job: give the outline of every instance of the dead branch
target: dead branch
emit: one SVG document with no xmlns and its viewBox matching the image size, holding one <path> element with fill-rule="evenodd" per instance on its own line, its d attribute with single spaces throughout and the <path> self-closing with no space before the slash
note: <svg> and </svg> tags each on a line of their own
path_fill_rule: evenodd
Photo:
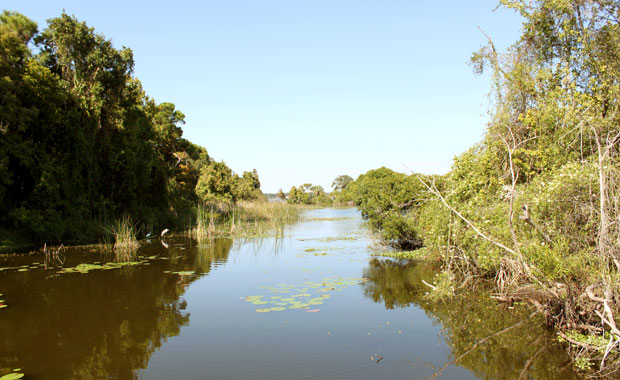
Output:
<svg viewBox="0 0 620 380">
<path fill-rule="evenodd" d="M 436 286 L 434 286 L 425 281 L 426 280 L 422 280 L 421 279 L 422 283 L 431 288 L 434 290 L 436 290 Z"/>
<path fill-rule="evenodd" d="M 541 352 L 545 350 L 547 346 L 543 343 L 540 347 L 527 361 L 519 376 L 518 380 L 528 380 L 529 378 L 527 372 L 533 361 Z M 539 336 L 535 341 L 534 343 L 536 343 L 540 341 L 542 337 L 543 336 Z"/>
<path fill-rule="evenodd" d="M 542 235 L 546 242 L 552 244 L 554 243 L 547 233 L 545 233 L 536 223 L 535 224 L 531 218 L 529 211 L 529 208 L 525 203 L 522 207 L 522 211 L 523 213 L 521 217 L 519 218 L 528 224 L 535 229 L 538 233 Z"/>
<path fill-rule="evenodd" d="M 500 335 L 509 331 L 516 327 L 521 325 L 525 322 L 522 320 L 506 328 L 505 328 L 478 341 L 474 344 L 466 351 L 458 357 L 450 362 L 445 363 L 443 367 L 429 376 L 424 379 L 426 380 L 435 379 L 439 377 L 444 370 L 460 361 L 463 358 L 475 350 L 479 345 L 483 344 L 493 337 Z"/>
<path fill-rule="evenodd" d="M 492 239 L 478 229 L 473 223 L 463 216 L 460 212 L 450 205 L 447 202 L 439 191 L 433 183 L 432 187 L 425 182 L 420 176 L 417 177 L 426 188 L 432 193 L 439 198 L 440 201 L 450 210 L 455 214 L 469 226 L 481 237 L 491 243 L 515 256 L 519 256 L 516 251 L 493 239 Z"/>
</svg>

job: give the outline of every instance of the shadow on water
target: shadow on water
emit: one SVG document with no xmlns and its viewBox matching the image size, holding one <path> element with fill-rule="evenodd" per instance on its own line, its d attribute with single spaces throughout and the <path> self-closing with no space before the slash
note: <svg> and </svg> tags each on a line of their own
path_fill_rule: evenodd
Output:
<svg viewBox="0 0 620 380">
<path fill-rule="evenodd" d="M 181 327 L 189 323 L 190 315 L 185 311 L 186 303 L 182 297 L 187 286 L 198 278 L 207 274 L 218 264 L 226 261 L 233 243 L 231 239 L 220 239 L 200 244 L 185 238 L 169 239 L 170 248 L 166 249 L 157 242 L 141 247 L 138 253 L 145 262 L 141 265 L 91 271 L 87 273 L 59 273 L 59 267 L 46 269 L 37 263 L 43 260 L 41 256 L 13 256 L 0 262 L 1 267 L 20 267 L 29 270 L 20 272 L 16 269 L 3 270 L 0 276 L 0 291 L 9 306 L 0 312 L 0 376 L 19 367 L 32 379 L 133 379 L 137 369 L 146 368 L 153 352 L 157 350 L 171 337 L 179 335 Z M 69 249 L 63 268 L 68 268 L 87 263 L 94 265 L 103 264 L 110 255 L 91 249 Z M 172 273 L 172 272 L 194 272 L 190 276 Z"/>
<path fill-rule="evenodd" d="M 444 370 L 453 365 L 457 365 L 468 369 L 477 377 L 483 379 L 577 379 L 581 378 L 574 370 L 563 349 L 554 338 L 553 332 L 545 328 L 544 321 L 537 316 L 532 316 L 533 309 L 526 305 L 517 305 L 512 309 L 503 309 L 483 291 L 474 291 L 468 296 L 460 296 L 447 301 L 430 301 L 425 295 L 429 290 L 421 281 L 431 282 L 437 270 L 432 264 L 388 259 L 372 259 L 363 273 L 367 281 L 362 284 L 365 296 L 378 303 L 383 303 L 386 309 L 404 308 L 414 306 L 421 309 L 433 320 L 441 325 L 443 338 L 451 351 L 451 360 L 440 367 L 434 367 L 434 374 L 427 379 L 440 378 Z M 411 363 L 414 367 L 429 365 L 412 359 Z"/>
</svg>

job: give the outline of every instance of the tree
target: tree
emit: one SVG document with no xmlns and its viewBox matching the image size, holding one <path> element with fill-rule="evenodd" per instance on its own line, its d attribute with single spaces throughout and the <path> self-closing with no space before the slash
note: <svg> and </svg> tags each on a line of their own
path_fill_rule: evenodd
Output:
<svg viewBox="0 0 620 380">
<path fill-rule="evenodd" d="M 260 190 L 260 182 L 256 168 L 251 172 L 245 171 L 240 178 L 236 173 L 233 177 L 233 187 L 232 191 L 234 195 L 235 199 L 242 200 L 255 200 L 264 196 Z"/>
<path fill-rule="evenodd" d="M 345 189 L 353 180 L 353 178 L 348 175 L 341 175 L 337 177 L 336 177 L 332 183 L 332 187 L 334 191 L 341 191 Z"/>
<path fill-rule="evenodd" d="M 195 191 L 198 198 L 204 202 L 217 201 L 235 201 L 232 191 L 233 183 L 233 174 L 231 169 L 223 162 L 212 162 L 210 165 L 203 167 L 198 180 Z"/>
</svg>

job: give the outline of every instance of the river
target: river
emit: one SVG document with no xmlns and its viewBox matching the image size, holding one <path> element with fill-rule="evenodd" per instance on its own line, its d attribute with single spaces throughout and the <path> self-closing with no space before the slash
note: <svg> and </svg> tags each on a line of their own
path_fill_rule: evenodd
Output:
<svg viewBox="0 0 620 380">
<path fill-rule="evenodd" d="M 435 264 L 371 257 L 376 248 L 356 208 L 325 208 L 306 211 L 302 221 L 286 228 L 281 236 L 246 239 L 217 239 L 199 243 L 185 236 L 172 236 L 163 243 L 158 239 L 143 242 L 135 262 L 115 264 L 111 254 L 96 247 L 70 248 L 56 256 L 18 254 L 0 257 L 0 375 L 24 373 L 24 379 L 427 379 L 578 379 L 563 348 L 529 306 L 518 304 L 506 309 L 480 291 L 445 302 L 429 301 L 423 279 L 431 283 L 438 269 Z"/>
</svg>

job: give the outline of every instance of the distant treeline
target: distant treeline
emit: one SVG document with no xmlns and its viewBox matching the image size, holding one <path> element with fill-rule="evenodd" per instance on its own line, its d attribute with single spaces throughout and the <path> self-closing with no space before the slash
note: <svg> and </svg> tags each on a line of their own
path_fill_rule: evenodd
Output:
<svg viewBox="0 0 620 380">
<path fill-rule="evenodd" d="M 102 232 L 101 225 L 126 214 L 144 228 L 188 226 L 194 217 L 193 209 L 198 202 L 262 198 L 257 170 L 238 176 L 222 162 L 215 162 L 204 148 L 182 138 L 183 114 L 170 103 L 157 103 L 145 93 L 139 80 L 133 76 L 134 62 L 132 51 L 127 48 L 116 49 L 103 35 L 67 14 L 48 20 L 48 27 L 39 33 L 36 23 L 19 13 L 4 11 L 0 16 L 0 234 L 3 240 L 16 234 L 31 242 L 49 242 L 91 240 Z"/>
<path fill-rule="evenodd" d="M 343 191 L 353 180 L 353 178 L 347 175 L 339 175 L 332 183 L 333 192 L 327 194 L 321 185 L 314 185 L 310 183 L 306 183 L 299 186 L 292 186 L 288 193 L 283 193 L 285 192 L 281 189 L 274 195 L 291 204 L 316 205 L 328 205 L 341 204 L 347 201 L 343 197 Z"/>
</svg>

